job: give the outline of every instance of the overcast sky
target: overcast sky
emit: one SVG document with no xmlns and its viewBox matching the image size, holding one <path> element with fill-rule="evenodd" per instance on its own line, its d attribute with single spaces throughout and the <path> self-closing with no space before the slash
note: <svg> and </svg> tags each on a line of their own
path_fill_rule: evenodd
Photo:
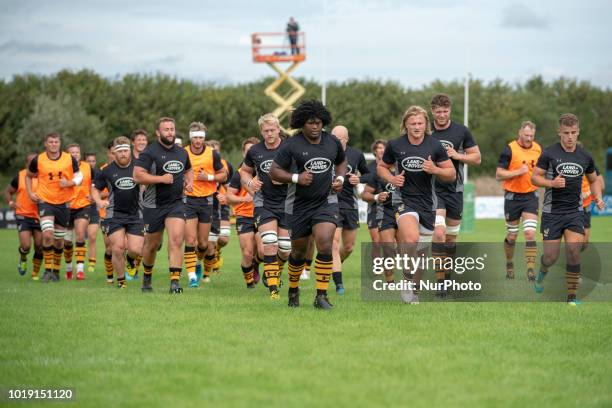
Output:
<svg viewBox="0 0 612 408">
<path fill-rule="evenodd" d="M 89 68 L 108 77 L 135 72 L 151 73 L 162 72 L 199 81 L 210 80 L 225 83 L 250 81 L 274 73 L 264 64 L 253 64 L 251 58 L 250 33 L 284 31 L 288 16 L 294 16 L 306 33 L 307 60 L 295 73 L 318 81 L 373 78 L 396 80 L 407 86 L 416 87 L 436 79 L 447 80 L 460 79 L 467 70 L 476 78 L 488 80 L 498 77 L 511 82 L 521 81 L 535 74 L 541 74 L 548 79 L 564 76 L 587 80 L 612 89 L 612 0 L 564 1 L 547 0 L 537 1 L 432 0 L 422 1 L 360 1 L 326 0 L 286 1 L 207 0 L 178 2 L 97 0 L 91 1 L 52 1 L 3 0 L 0 21 L 0 77 L 10 79 L 13 75 L 28 72 L 48 74 L 64 68 L 76 69 Z"/>
</svg>

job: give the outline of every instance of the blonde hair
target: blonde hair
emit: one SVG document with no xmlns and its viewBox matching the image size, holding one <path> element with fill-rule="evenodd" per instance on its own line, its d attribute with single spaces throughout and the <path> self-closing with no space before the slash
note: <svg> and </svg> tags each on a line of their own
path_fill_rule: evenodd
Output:
<svg viewBox="0 0 612 408">
<path fill-rule="evenodd" d="M 119 136 L 113 140 L 113 147 L 115 147 L 119 145 L 130 145 L 130 140 L 128 137 L 124 136 Z"/>
<path fill-rule="evenodd" d="M 271 113 L 267 113 L 263 115 L 258 119 L 258 124 L 260 128 L 261 128 L 263 124 L 271 124 L 275 125 L 280 128 L 280 124 L 279 120 L 277 116 Z"/>
<path fill-rule="evenodd" d="M 189 132 L 194 131 L 205 131 L 209 130 L 207 128 L 203 123 L 199 122 L 192 122 L 189 126 Z"/>
<path fill-rule="evenodd" d="M 400 127 L 400 132 L 403 134 L 407 134 L 407 129 L 405 123 L 407 119 L 413 116 L 422 115 L 425 119 L 426 123 L 426 127 L 425 134 L 430 135 L 431 133 L 431 126 L 428 114 L 426 110 L 419 106 L 413 105 L 408 108 L 404 114 L 402 120 Z"/>
</svg>

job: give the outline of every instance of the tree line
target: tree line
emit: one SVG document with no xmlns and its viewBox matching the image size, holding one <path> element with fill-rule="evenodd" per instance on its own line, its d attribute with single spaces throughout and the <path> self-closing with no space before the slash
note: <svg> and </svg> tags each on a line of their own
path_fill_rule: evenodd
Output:
<svg viewBox="0 0 612 408">
<path fill-rule="evenodd" d="M 42 136 L 51 131 L 59 131 L 65 143 L 78 142 L 84 151 L 96 151 L 103 162 L 106 142 L 120 135 L 129 135 L 135 128 L 145 128 L 153 136 L 156 118 L 169 115 L 177 120 L 177 130 L 185 136 L 190 121 L 201 121 L 209 127 L 208 137 L 221 140 L 223 152 L 236 165 L 240 159 L 239 149 L 244 138 L 259 135 L 256 121 L 259 116 L 274 109 L 275 104 L 262 93 L 272 77 L 248 83 L 225 85 L 213 83 L 199 83 L 162 74 L 152 75 L 131 74 L 115 78 L 107 78 L 89 70 L 75 72 L 64 70 L 49 76 L 23 74 L 0 82 L 0 174 L 9 175 L 22 167 L 25 155 L 31 151 L 42 151 Z M 556 141 L 557 120 L 560 114 L 570 112 L 577 114 L 581 122 L 581 141 L 594 157 L 599 167 L 604 167 L 604 150 L 612 144 L 612 91 L 594 86 L 588 82 L 562 78 L 546 82 L 539 76 L 535 76 L 522 83 L 509 83 L 500 79 L 488 82 L 476 79 L 470 81 L 469 126 L 483 153 L 482 166 L 469 170 L 472 176 L 494 174 L 498 156 L 504 145 L 514 138 L 521 122 L 529 119 L 537 124 L 536 139 L 544 146 Z M 432 95 L 436 93 L 447 93 L 453 101 L 452 120 L 463 122 L 463 83 L 459 81 L 444 82 L 437 80 L 419 88 L 410 88 L 393 81 L 371 80 L 351 80 L 327 83 L 327 105 L 336 124 L 346 125 L 350 132 L 351 145 L 369 152 L 371 142 L 376 138 L 390 139 L 398 136 L 401 118 L 407 106 L 417 104 L 427 108 Z M 300 79 L 307 89 L 304 99 L 321 97 L 321 84 L 311 80 Z"/>
</svg>

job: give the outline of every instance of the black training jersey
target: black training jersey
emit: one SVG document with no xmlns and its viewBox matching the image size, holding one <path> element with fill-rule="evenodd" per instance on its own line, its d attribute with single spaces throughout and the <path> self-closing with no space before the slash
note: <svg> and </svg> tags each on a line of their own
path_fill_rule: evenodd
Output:
<svg viewBox="0 0 612 408">
<path fill-rule="evenodd" d="M 384 192 L 390 193 L 388 199 L 382 203 L 377 204 L 387 208 L 391 208 L 395 205 L 401 204 L 401 196 L 399 192 L 395 186 L 391 183 L 387 183 L 383 180 L 375 173 L 368 178 L 367 185 L 374 188 L 374 194 L 378 194 Z M 397 174 L 394 170 L 390 170 L 393 175 Z"/>
<path fill-rule="evenodd" d="M 296 184 L 290 184 L 288 188 L 285 209 L 286 214 L 292 214 L 297 211 L 302 212 L 327 203 L 338 203 L 337 195 L 332 193 L 331 187 L 335 166 L 345 161 L 345 154 L 341 144 L 334 136 L 326 132 L 322 132 L 319 143 L 315 144 L 310 143 L 302 133 L 297 134 L 289 139 L 279 148 L 274 160 L 281 168 L 294 174 L 309 170 L 313 175 L 313 181 L 308 187 Z"/>
<path fill-rule="evenodd" d="M 165 147 L 158 141 L 149 144 L 136 160 L 135 165 L 143 168 L 152 175 L 159 176 L 169 173 L 173 175 L 174 180 L 172 184 L 151 184 L 146 186 L 143 196 L 143 207 L 148 208 L 155 208 L 171 206 L 178 200 L 182 199 L 184 186 L 184 173 L 191 168 L 190 160 L 185 149 L 175 144 L 169 149 Z"/>
<path fill-rule="evenodd" d="M 555 178 L 560 174 L 565 178 L 565 188 L 545 188 L 544 201 L 542 211 L 548 213 L 563 214 L 583 210 L 582 202 L 581 187 L 583 176 L 594 172 L 594 161 L 591 155 L 581 147 L 577 145 L 574 152 L 566 152 L 559 142 L 544 149 L 540 157 L 537 162 L 537 167 L 546 171 L 545 175 L 546 179 L 551 180 Z"/>
<path fill-rule="evenodd" d="M 255 207 L 282 208 L 284 207 L 287 191 L 287 184 L 277 184 L 272 181 L 269 176 L 269 170 L 276 154 L 286 141 L 282 141 L 277 149 L 267 149 L 265 142 L 261 142 L 251 147 L 245 156 L 244 163 L 255 170 L 257 177 L 263 184 L 260 190 L 256 192 L 253 201 Z"/>
<path fill-rule="evenodd" d="M 367 164 L 369 173 L 364 176 L 361 181 L 366 184 L 367 184 L 374 181 L 372 181 L 376 176 L 377 178 L 377 164 L 376 160 L 375 160 Z M 367 209 L 368 214 L 370 214 L 376 211 L 377 204 L 376 202 L 372 203 L 368 202 L 368 211 Z"/>
<path fill-rule="evenodd" d="M 461 124 L 451 121 L 450 126 L 443 130 L 433 129 L 432 136 L 439 140 L 445 148 L 450 147 L 461 153 L 466 149 L 477 145 L 471 133 L 467 127 Z M 462 192 L 464 188 L 463 185 L 464 184 L 463 163 L 457 160 L 451 159 L 456 171 L 457 177 L 455 181 L 450 183 L 446 183 L 436 180 L 435 185 L 436 191 L 443 192 Z"/>
<path fill-rule="evenodd" d="M 121 167 L 115 161 L 97 172 L 93 185 L 97 190 L 101 191 L 107 186 L 109 193 L 108 199 L 109 204 L 106 208 L 106 218 L 131 217 L 139 216 L 139 200 L 140 186 L 136 184 L 133 178 L 134 164 L 133 159 L 127 167 Z"/>
<path fill-rule="evenodd" d="M 348 176 L 349 174 L 360 175 L 362 176 L 369 173 L 369 170 L 363 153 L 357 149 L 347 146 L 345 153 L 347 164 L 347 170 L 342 190 L 338 193 L 339 205 L 340 209 L 358 209 L 358 194 L 356 186 L 351 185 Z"/>
<path fill-rule="evenodd" d="M 404 171 L 405 183 L 400 189 L 401 196 L 403 201 L 421 207 L 419 208 L 435 210 L 437 205 L 437 200 L 434 189 L 434 176 L 425 172 L 422 168 L 425 160 L 430 156 L 432 160 L 435 164 L 448 160 L 446 151 L 442 144 L 435 138 L 429 135 L 425 135 L 422 142 L 417 145 L 410 143 L 407 135 L 403 135 L 389 142 L 386 147 L 382 159 L 383 162 L 389 165 L 395 165 L 398 172 Z"/>
</svg>

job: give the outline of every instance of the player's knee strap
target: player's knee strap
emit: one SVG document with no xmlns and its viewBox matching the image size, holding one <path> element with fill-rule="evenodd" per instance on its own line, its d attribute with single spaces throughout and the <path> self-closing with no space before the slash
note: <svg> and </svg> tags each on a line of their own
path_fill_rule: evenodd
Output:
<svg viewBox="0 0 612 408">
<path fill-rule="evenodd" d="M 537 230 L 537 220 L 528 219 L 523 221 L 523 230 L 526 231 L 533 231 Z"/>
<path fill-rule="evenodd" d="M 54 229 L 54 222 L 50 220 L 44 220 L 40 222 L 41 229 L 43 232 L 46 231 L 50 230 L 53 231 Z"/>
<path fill-rule="evenodd" d="M 229 237 L 231 234 L 231 227 L 227 226 L 228 227 L 225 226 L 221 227 L 220 226 L 220 231 L 219 236 L 222 237 Z"/>
<path fill-rule="evenodd" d="M 279 250 L 287 252 L 291 251 L 291 241 L 290 237 L 286 236 L 287 237 L 280 237 L 278 240 L 278 244 Z"/>
<path fill-rule="evenodd" d="M 457 224 L 459 225 L 451 226 L 447 226 L 446 229 L 446 235 L 451 235 L 456 236 L 459 234 L 460 230 L 461 224 Z"/>
<path fill-rule="evenodd" d="M 519 230 L 519 227 L 517 223 L 517 225 L 513 225 L 506 223 L 506 228 L 508 233 L 511 234 L 518 234 Z"/>
<path fill-rule="evenodd" d="M 278 236 L 276 231 L 266 231 L 261 233 L 261 237 L 263 245 L 277 245 L 278 243 Z"/>
<path fill-rule="evenodd" d="M 218 241 L 219 235 L 215 233 L 211 232 L 210 232 L 208 237 L 208 241 L 211 242 L 216 243 Z"/>
<path fill-rule="evenodd" d="M 435 221 L 434 226 L 436 227 L 441 226 L 446 227 L 445 217 L 441 215 L 436 215 L 435 217 Z"/>
<path fill-rule="evenodd" d="M 57 239 L 63 239 L 65 238 L 66 232 L 65 230 L 54 230 L 54 238 Z"/>
<path fill-rule="evenodd" d="M 72 242 L 73 240 L 73 231 L 71 230 L 67 231 L 65 231 L 64 238 L 64 240 Z"/>
</svg>

